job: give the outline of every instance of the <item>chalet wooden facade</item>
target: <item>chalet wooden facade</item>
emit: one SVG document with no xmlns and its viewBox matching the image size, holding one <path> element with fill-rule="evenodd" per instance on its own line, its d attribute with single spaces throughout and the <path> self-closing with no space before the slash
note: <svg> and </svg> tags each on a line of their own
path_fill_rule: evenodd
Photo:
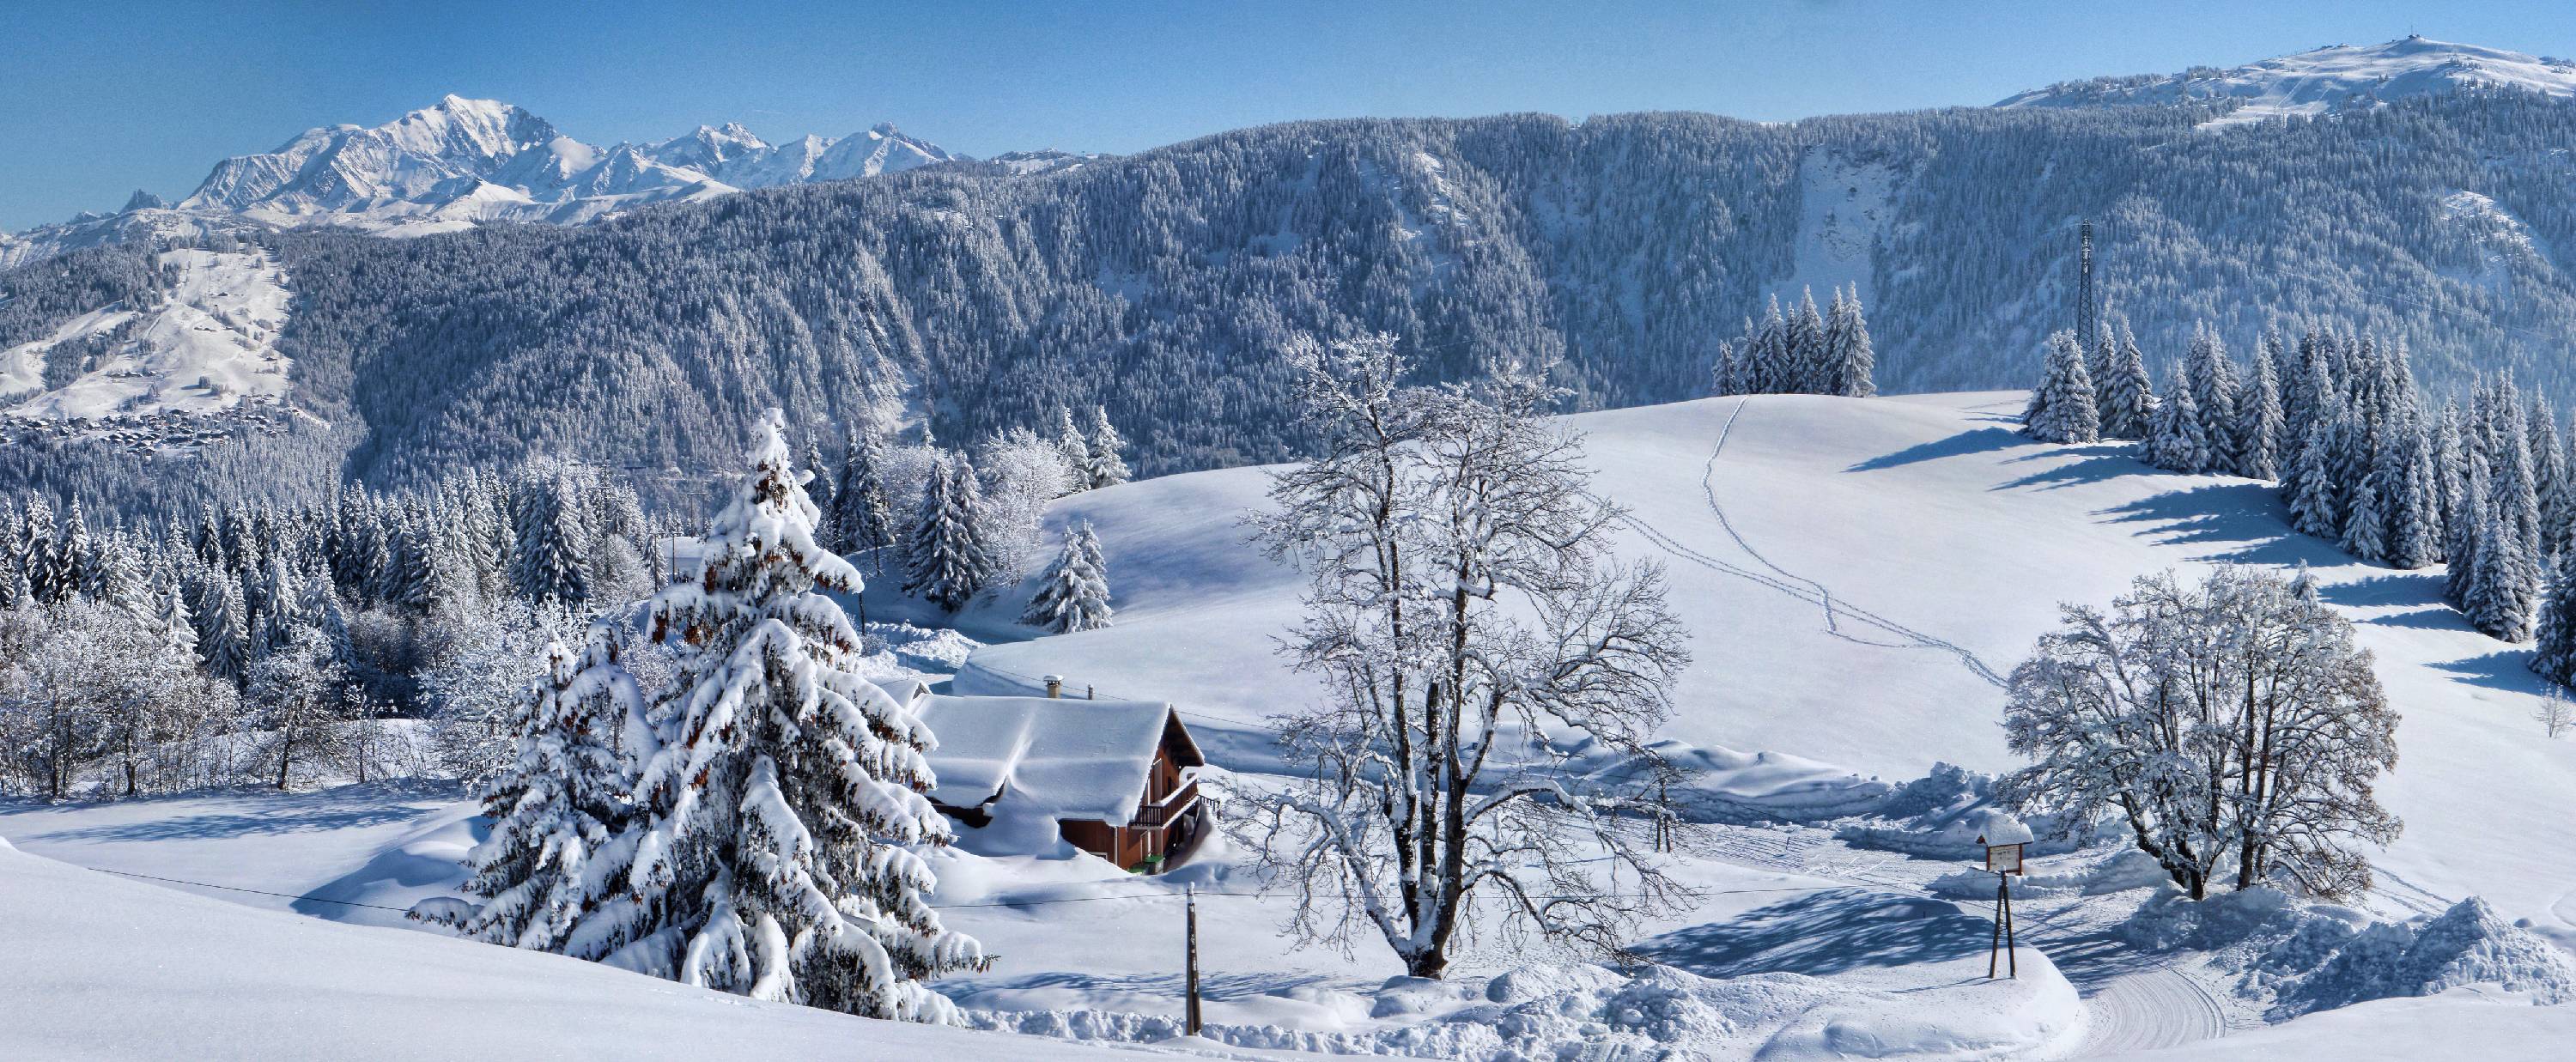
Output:
<svg viewBox="0 0 2576 1062">
<path fill-rule="evenodd" d="M 1206 829 L 1208 812 L 1199 798 L 1198 771 L 1207 762 L 1175 711 L 1166 703 L 1013 697 L 951 697 L 919 693 L 915 705 L 940 742 L 928 759 L 939 784 L 930 796 L 934 807 L 970 826 L 981 827 L 1004 815 L 1038 815 L 1054 819 L 1063 840 L 1134 872 L 1156 873 Z"/>
</svg>

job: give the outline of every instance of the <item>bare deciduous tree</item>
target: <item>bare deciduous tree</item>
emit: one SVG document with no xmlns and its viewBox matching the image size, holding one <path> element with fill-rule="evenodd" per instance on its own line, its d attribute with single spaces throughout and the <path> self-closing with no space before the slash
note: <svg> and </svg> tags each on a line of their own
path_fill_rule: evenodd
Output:
<svg viewBox="0 0 2576 1062">
<path fill-rule="evenodd" d="M 1679 624 L 1666 608 L 1658 569 L 1615 565 L 1605 535 L 1621 512 L 1587 492 L 1579 439 L 1545 419 L 1553 393 L 1535 377 L 1505 368 L 1476 386 L 1403 387 L 1408 365 L 1387 337 L 1321 348 L 1310 343 L 1293 352 L 1305 407 L 1324 454 L 1275 477 L 1276 512 L 1255 519 L 1272 553 L 1299 561 L 1311 576 L 1304 620 L 1284 646 L 1298 669 L 1324 679 L 1324 702 L 1282 719 L 1289 759 L 1305 769 L 1300 781 L 1260 799 L 1261 821 L 1246 825 L 1267 866 L 1299 891 L 1291 928 L 1300 938 L 1346 944 L 1354 931 L 1379 933 L 1413 976 L 1442 977 L 1461 933 L 1479 924 L 1601 953 L 1616 952 L 1636 919 L 1685 895 L 1653 851 L 1665 810 L 1653 804 L 1667 765 L 1648 742 L 1668 711 L 1668 685 L 1688 660 Z M 1574 747 L 1628 769 L 1587 772 L 1568 769 Z"/>
</svg>

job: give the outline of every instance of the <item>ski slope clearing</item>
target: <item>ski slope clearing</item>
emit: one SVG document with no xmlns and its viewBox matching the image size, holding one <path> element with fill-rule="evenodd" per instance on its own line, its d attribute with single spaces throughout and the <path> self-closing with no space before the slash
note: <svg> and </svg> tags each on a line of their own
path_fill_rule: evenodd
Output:
<svg viewBox="0 0 2576 1062">
<path fill-rule="evenodd" d="M 2472 893 L 2562 942 L 2576 941 L 2576 832 L 2535 828 L 2522 812 L 2576 804 L 2576 742 L 2547 742 L 2530 718 L 2542 683 L 2523 668 L 2525 649 L 2484 638 L 2439 602 L 2440 568 L 2404 573 L 2358 564 L 2328 544 L 2289 532 L 2271 486 L 2240 479 L 2167 475 L 2133 460 L 2121 445 L 2051 446 L 2015 434 L 2022 394 L 2007 392 L 1858 400 L 1802 396 L 1730 398 L 1571 416 L 1568 425 L 1586 433 L 1598 491 L 1634 512 L 1621 555 L 1668 566 L 1673 607 L 1692 632 L 1695 664 L 1678 688 L 1669 736 L 1702 748 L 1769 751 L 1869 776 L 1916 778 L 1940 760 L 1990 772 L 2015 765 L 2002 746 L 1999 679 L 2054 622 L 2059 601 L 2108 602 L 2138 574 L 2230 562 L 2316 569 L 2326 599 L 2356 621 L 2402 719 L 2399 768 L 2382 782 L 2383 801 L 2408 822 L 2405 836 L 2381 857 L 2376 907 L 2388 915 L 2435 914 Z M 1263 770 L 1271 755 L 1265 718 L 1316 696 L 1312 683 L 1285 670 L 1271 640 L 1296 619 L 1302 579 L 1249 545 L 1239 514 L 1264 500 L 1264 470 L 1235 469 L 1170 477 L 1081 494 L 1057 504 L 1050 522 L 1093 521 L 1107 552 L 1118 625 L 1105 630 L 983 647 L 957 679 L 961 692 L 1029 692 L 1048 673 L 1108 697 L 1176 700 L 1213 760 L 1237 770 Z M 1026 588 L 969 618 L 1002 627 Z"/>
<path fill-rule="evenodd" d="M 752 1001 L 556 956 L 478 944 L 417 932 L 338 925 L 195 896 L 79 869 L 0 846 L 0 912 L 7 912 L 8 944 L 0 956 L 0 1057 L 65 1060 L 170 1057 L 217 1059 L 693 1058 L 714 1060 L 931 1058 L 1102 1059 L 1149 1057 L 1253 1057 L 1208 1046 L 1185 1049 L 1116 1048 L 856 1018 L 799 1006 Z"/>
<path fill-rule="evenodd" d="M 254 399 L 282 399 L 289 391 L 291 362 L 273 347 L 287 319 L 289 294 L 283 270 L 269 253 L 182 249 L 161 254 L 157 262 L 176 276 L 165 302 L 150 308 L 108 306 L 70 320 L 48 337 L 0 352 L 0 396 L 31 396 L 0 411 L 11 416 L 57 420 L 166 412 L 211 413 Z M 55 390 L 44 389 L 48 355 L 83 360 L 76 377 Z"/>
</svg>

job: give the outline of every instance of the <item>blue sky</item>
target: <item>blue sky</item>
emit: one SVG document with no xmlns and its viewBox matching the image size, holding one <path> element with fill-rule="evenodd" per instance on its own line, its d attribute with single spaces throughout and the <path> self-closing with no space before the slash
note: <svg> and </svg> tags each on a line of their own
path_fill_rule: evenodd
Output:
<svg viewBox="0 0 2576 1062">
<path fill-rule="evenodd" d="M 1248 124 L 1312 117 L 1701 110 L 1755 119 L 1989 103 L 2014 91 L 2072 77 L 2229 65 L 2326 44 L 2376 42 L 2410 33 L 2544 54 L 2576 55 L 2576 12 L 2561 0 L 2483 0 L 2479 3 L 1986 3 L 1759 0 L 1752 2 L 1367 3 L 863 2 L 548 4 L 540 3 L 0 0 L 0 230 L 118 206 L 136 186 L 173 198 L 189 192 L 218 158 L 270 149 L 310 125 L 382 123 L 450 92 L 515 101 L 590 143 L 654 139 L 733 119 L 776 141 L 808 132 L 837 136 L 882 121 L 970 155 L 1042 147 L 1127 152 Z"/>
</svg>

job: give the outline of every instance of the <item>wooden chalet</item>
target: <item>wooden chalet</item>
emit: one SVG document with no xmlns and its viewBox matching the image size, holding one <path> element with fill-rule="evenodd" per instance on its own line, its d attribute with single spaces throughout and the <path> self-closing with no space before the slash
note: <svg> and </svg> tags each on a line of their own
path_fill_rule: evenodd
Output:
<svg viewBox="0 0 2576 1062">
<path fill-rule="evenodd" d="M 1153 874 L 1203 830 L 1207 813 L 1198 798 L 1197 773 L 1207 762 L 1171 705 L 1166 703 L 1037 697 L 952 697 L 913 690 L 916 709 L 937 737 L 939 747 L 927 756 L 938 783 L 929 798 L 940 811 L 977 828 L 1003 816 L 1042 816 L 1055 819 L 1063 840 L 1132 871 Z"/>
</svg>

